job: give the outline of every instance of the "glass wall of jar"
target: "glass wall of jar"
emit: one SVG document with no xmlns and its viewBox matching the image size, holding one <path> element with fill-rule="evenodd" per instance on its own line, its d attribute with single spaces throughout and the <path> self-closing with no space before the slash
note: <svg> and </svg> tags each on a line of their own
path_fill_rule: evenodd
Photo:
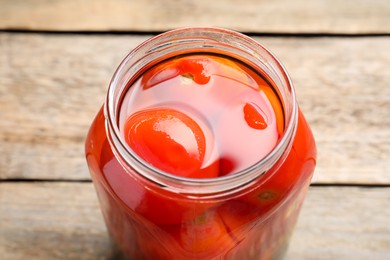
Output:
<svg viewBox="0 0 390 260">
<path fill-rule="evenodd" d="M 316 148 L 312 133 L 297 104 L 292 83 L 285 69 L 273 54 L 253 39 L 233 31 L 216 28 L 185 28 L 167 32 L 151 38 L 133 50 L 118 67 L 110 84 L 106 101 L 93 122 L 86 140 L 86 157 L 105 221 L 111 236 L 125 255 L 133 259 L 275 259 L 282 257 L 295 224 L 315 167 L 316 159 Z M 177 142 L 184 152 L 177 153 Z"/>
</svg>

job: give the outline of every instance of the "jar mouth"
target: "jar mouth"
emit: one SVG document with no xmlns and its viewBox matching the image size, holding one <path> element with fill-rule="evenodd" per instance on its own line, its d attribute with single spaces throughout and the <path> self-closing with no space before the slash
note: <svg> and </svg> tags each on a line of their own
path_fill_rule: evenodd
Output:
<svg viewBox="0 0 390 260">
<path fill-rule="evenodd" d="M 169 31 L 148 39 L 130 52 L 121 63 L 115 72 L 110 83 L 104 109 L 107 136 L 112 149 L 120 164 L 128 173 L 134 172 L 160 186 L 178 193 L 200 195 L 219 193 L 245 188 L 249 184 L 268 171 L 278 162 L 284 160 L 292 145 L 296 130 L 298 109 L 292 82 L 286 70 L 279 60 L 265 47 L 253 39 L 240 33 L 226 29 L 211 27 L 190 27 Z M 256 163 L 246 169 L 224 176 L 212 178 L 191 178 L 174 175 L 163 171 L 151 165 L 138 156 L 125 141 L 120 131 L 118 119 L 122 100 L 129 87 L 128 83 L 136 78 L 156 61 L 195 51 L 199 52 L 220 53 L 241 59 L 262 70 L 269 76 L 277 90 L 283 106 L 285 123 L 284 132 L 275 147 L 264 157 Z"/>
</svg>

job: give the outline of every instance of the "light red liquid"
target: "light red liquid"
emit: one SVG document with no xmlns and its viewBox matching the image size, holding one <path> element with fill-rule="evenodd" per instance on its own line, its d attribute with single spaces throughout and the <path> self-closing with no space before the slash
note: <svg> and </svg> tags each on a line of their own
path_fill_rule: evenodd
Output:
<svg viewBox="0 0 390 260">
<path fill-rule="evenodd" d="M 160 63 L 144 73 L 131 87 L 124 99 L 121 111 L 120 124 L 123 135 L 131 147 L 145 160 L 154 166 L 170 173 L 187 177 L 204 178 L 216 177 L 234 173 L 245 169 L 257 163 L 275 147 L 282 133 L 284 125 L 282 108 L 278 97 L 271 86 L 258 74 L 241 62 L 221 56 L 201 54 L 195 54 L 174 58 Z"/>
<path fill-rule="evenodd" d="M 114 156 L 105 131 L 104 117 L 101 109 L 92 125 L 86 141 L 86 153 L 88 163 L 109 232 L 122 251 L 133 259 L 277 259 L 282 256 L 295 223 L 315 166 L 316 154 L 314 138 L 300 110 L 297 131 L 292 146 L 285 161 L 281 161 L 247 188 L 235 194 L 215 199 L 190 198 L 182 194 L 173 193 L 147 181 L 134 172 L 126 172 Z M 185 56 L 160 63 L 148 70 L 133 84 L 123 100 L 119 125 L 124 138 L 131 148 L 144 160 L 157 168 L 166 170 L 172 174 L 195 178 L 215 178 L 235 173 L 252 165 L 263 158 L 275 147 L 285 129 L 282 106 L 274 88 L 265 78 L 240 62 L 219 56 L 197 54 L 196 56 Z M 204 61 L 180 63 L 188 59 L 200 59 Z M 165 149 L 170 149 L 170 153 L 164 153 Z"/>
</svg>

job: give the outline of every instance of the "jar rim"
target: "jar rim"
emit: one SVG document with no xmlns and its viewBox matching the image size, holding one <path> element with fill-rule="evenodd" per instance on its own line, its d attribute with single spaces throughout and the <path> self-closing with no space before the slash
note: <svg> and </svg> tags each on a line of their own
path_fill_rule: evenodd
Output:
<svg viewBox="0 0 390 260">
<path fill-rule="evenodd" d="M 282 63 L 264 46 L 250 37 L 232 30 L 214 27 L 188 27 L 168 31 L 150 38 L 136 47 L 125 57 L 116 70 L 109 85 L 104 110 L 107 136 L 111 147 L 120 164 L 128 171 L 136 172 L 141 176 L 169 190 L 179 193 L 199 195 L 218 193 L 224 193 L 243 188 L 269 170 L 279 161 L 285 160 L 287 150 L 291 149 L 296 130 L 298 110 L 293 83 Z M 174 175 L 163 171 L 149 164 L 137 155 L 127 144 L 122 136 L 119 128 L 118 119 L 120 100 L 128 88 L 128 82 L 134 78 L 137 71 L 128 74 L 128 70 L 135 64 L 146 66 L 145 58 L 157 57 L 164 52 L 175 53 L 170 49 L 188 41 L 200 48 L 205 48 L 212 44 L 221 44 L 220 48 L 229 48 L 241 54 L 245 53 L 255 59 L 264 59 L 264 55 L 268 57 L 278 71 L 277 76 L 286 84 L 285 88 L 289 93 L 289 103 L 291 107 L 287 116 L 285 110 L 285 129 L 280 139 L 273 149 L 256 163 L 244 169 L 229 175 L 212 178 L 191 178 Z M 281 88 L 277 83 L 273 87 Z M 123 80 L 126 75 L 128 79 Z M 258 55 L 261 50 L 262 55 Z M 284 97 L 280 97 L 283 102 Z M 229 53 L 223 53 L 229 56 Z"/>
</svg>

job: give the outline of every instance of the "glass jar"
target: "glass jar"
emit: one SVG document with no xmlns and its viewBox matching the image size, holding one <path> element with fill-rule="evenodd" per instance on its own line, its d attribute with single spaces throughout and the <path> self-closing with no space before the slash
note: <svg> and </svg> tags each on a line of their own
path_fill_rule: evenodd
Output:
<svg viewBox="0 0 390 260">
<path fill-rule="evenodd" d="M 312 133 L 296 101 L 292 83 L 284 68 L 274 55 L 253 39 L 233 31 L 216 28 L 185 28 L 167 32 L 151 38 L 134 49 L 122 62 L 115 73 L 110 84 L 106 101 L 93 122 L 86 140 L 86 158 L 109 233 L 124 254 L 132 259 L 276 259 L 283 257 L 316 165 L 316 147 Z M 167 173 L 152 166 L 138 156 L 126 142 L 119 126 L 119 119 L 123 100 L 133 83 L 150 68 L 163 61 L 189 53 L 197 53 L 223 55 L 240 61 L 262 74 L 272 86 L 282 105 L 284 125 L 280 138 L 272 150 L 252 165 L 233 174 L 212 178 L 190 178 Z"/>
</svg>

